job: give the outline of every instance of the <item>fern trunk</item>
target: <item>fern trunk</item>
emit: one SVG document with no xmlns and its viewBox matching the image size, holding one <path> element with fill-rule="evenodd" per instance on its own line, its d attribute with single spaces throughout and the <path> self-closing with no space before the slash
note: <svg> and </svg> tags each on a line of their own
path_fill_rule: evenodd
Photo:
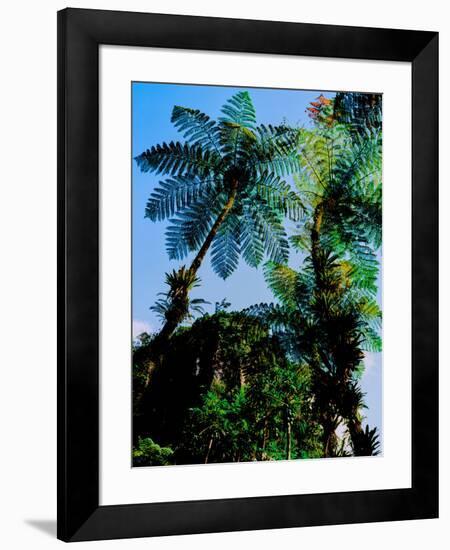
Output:
<svg viewBox="0 0 450 550">
<path fill-rule="evenodd" d="M 189 267 L 189 271 L 194 275 L 196 274 L 202 263 L 211 245 L 221 226 L 234 205 L 238 188 L 238 180 L 232 180 L 230 193 L 228 199 L 209 232 L 203 244 Z M 168 311 L 166 322 L 160 332 L 159 337 L 162 342 L 167 341 L 172 335 L 180 323 L 183 321 L 184 313 L 179 310 Z M 185 300 L 188 300 L 188 295 L 186 292 Z"/>
<path fill-rule="evenodd" d="M 323 437 L 323 441 L 324 457 L 327 458 L 336 457 L 336 435 L 334 425 L 334 423 L 330 422 L 325 411 L 320 421 L 324 431 Z"/>
<path fill-rule="evenodd" d="M 313 215 L 313 226 L 311 230 L 311 256 L 314 272 L 316 288 L 323 291 L 323 277 L 320 271 L 320 263 L 319 259 L 320 249 L 320 234 L 324 213 L 324 206 L 322 202 L 316 206 Z M 319 421 L 323 430 L 323 443 L 324 457 L 330 457 L 334 456 L 334 449 L 335 431 L 333 425 L 329 418 L 330 403 L 322 403 L 321 411 L 319 409 Z"/>
<path fill-rule="evenodd" d="M 220 227 L 229 213 L 233 206 L 237 195 L 238 181 L 234 179 L 231 184 L 231 191 L 227 202 L 220 213 L 212 227 L 204 242 L 196 256 L 192 262 L 190 268 L 191 273 L 195 274 L 198 270 Z"/>
<path fill-rule="evenodd" d="M 347 426 L 350 436 L 355 455 L 358 454 L 358 443 L 361 436 L 364 432 L 363 428 L 361 423 L 356 416 L 347 421 Z"/>
<path fill-rule="evenodd" d="M 321 277 L 319 271 L 319 261 L 318 261 L 320 249 L 320 232 L 322 224 L 324 212 L 324 207 L 323 203 L 319 203 L 316 207 L 314 211 L 313 218 L 313 226 L 311 230 L 311 256 L 313 264 L 315 277 L 317 286 L 321 287 Z"/>
<path fill-rule="evenodd" d="M 311 257 L 315 276 L 316 292 L 320 293 L 328 290 L 326 277 L 321 268 L 322 263 L 320 257 L 321 250 L 320 235 L 326 205 L 321 201 L 316 207 L 313 214 L 313 225 L 311 231 Z M 323 445 L 325 457 L 329 457 L 336 456 L 336 435 L 334 418 L 330 416 L 331 402 L 324 402 L 320 404 L 319 417 L 319 421 L 323 429 Z M 347 425 L 355 455 L 368 454 L 361 447 L 364 436 L 364 431 L 356 412 L 352 417 L 347 419 Z M 341 384 L 346 384 L 351 370 L 348 365 L 340 370 Z M 339 395 L 331 396 L 331 400 L 336 404 L 340 403 Z M 336 350 L 330 349 L 330 354 L 336 358 Z M 325 311 L 323 314 L 327 316 L 329 312 Z M 339 391 L 336 387 L 334 391 Z"/>
<path fill-rule="evenodd" d="M 291 459 L 292 436 L 292 426 L 290 421 L 288 419 L 287 423 L 286 438 L 286 459 L 289 460 Z"/>
</svg>

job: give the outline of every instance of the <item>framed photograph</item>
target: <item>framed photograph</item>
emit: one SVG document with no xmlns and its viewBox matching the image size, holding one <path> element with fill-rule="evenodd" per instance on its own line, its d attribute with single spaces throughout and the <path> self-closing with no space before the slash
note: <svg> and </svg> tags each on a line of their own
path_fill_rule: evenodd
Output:
<svg viewBox="0 0 450 550">
<path fill-rule="evenodd" d="M 58 18 L 58 539 L 73 541 L 429 518 L 438 516 L 438 235 L 438 35 L 434 32 L 364 28 L 93 10 L 65 9 Z"/>
</svg>

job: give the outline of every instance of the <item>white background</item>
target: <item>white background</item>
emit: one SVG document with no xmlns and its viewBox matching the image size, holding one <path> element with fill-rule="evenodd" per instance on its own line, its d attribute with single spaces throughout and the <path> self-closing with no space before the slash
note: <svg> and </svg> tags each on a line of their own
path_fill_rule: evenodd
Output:
<svg viewBox="0 0 450 550">
<path fill-rule="evenodd" d="M 101 347 L 100 504 L 119 504 L 329 492 L 411 487 L 410 393 L 411 257 L 411 137 L 411 64 L 259 55 L 102 46 L 100 58 L 100 161 L 101 276 L 100 283 Z M 158 468 L 130 468 L 131 412 L 130 339 L 131 290 L 130 119 L 130 81 L 136 81 L 185 82 L 232 85 L 246 85 L 327 90 L 351 90 L 383 92 L 383 407 L 383 456 L 332 460 L 312 460 L 178 466 Z"/>
<path fill-rule="evenodd" d="M 23 1 L 2 10 L 1 28 L 2 84 L 0 88 L 1 170 L 0 224 L 2 262 L 0 296 L 2 345 L 1 356 L 0 410 L 2 441 L 0 457 L 0 544 L 7 549 L 23 548 L 46 549 L 60 544 L 53 538 L 56 504 L 56 211 L 56 10 L 65 7 L 65 3 L 51 0 L 45 3 Z M 448 99 L 450 82 L 450 20 L 441 0 L 399 2 L 384 0 L 364 4 L 360 1 L 303 3 L 288 0 L 249 2 L 229 0 L 225 3 L 191 0 L 188 6 L 184 0 L 148 1 L 111 1 L 88 4 L 72 1 L 72 6 L 295 21 L 437 30 L 441 32 L 441 182 L 449 182 L 450 173 L 446 156 L 450 148 Z M 446 432 L 449 419 L 449 400 L 445 398 L 450 382 L 446 351 L 444 346 L 441 355 L 441 519 L 425 521 L 191 536 L 162 539 L 89 543 L 104 548 L 136 547 L 199 549 L 241 547 L 271 548 L 275 545 L 346 549 L 364 546 L 367 550 L 399 544 L 409 549 L 443 548 L 448 544 L 450 515 L 449 470 L 450 443 Z M 446 312 L 450 305 L 448 283 L 450 222 L 446 207 L 450 202 L 449 185 L 442 185 L 441 190 L 441 312 L 441 336 L 445 343 L 450 327 Z"/>
</svg>

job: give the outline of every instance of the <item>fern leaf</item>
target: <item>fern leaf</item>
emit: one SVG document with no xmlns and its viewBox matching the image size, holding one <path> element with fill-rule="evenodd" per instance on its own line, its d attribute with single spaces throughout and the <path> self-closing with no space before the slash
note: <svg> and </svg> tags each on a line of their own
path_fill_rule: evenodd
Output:
<svg viewBox="0 0 450 550">
<path fill-rule="evenodd" d="M 222 122 L 234 124 L 245 127 L 249 129 L 255 128 L 256 124 L 256 114 L 254 106 L 249 93 L 246 91 L 241 91 L 230 98 L 223 107 L 221 111 L 224 116 L 219 119 Z"/>
<path fill-rule="evenodd" d="M 230 214 L 225 220 L 213 241 L 211 253 L 211 262 L 213 269 L 220 278 L 226 279 L 234 272 L 238 265 L 240 252 L 240 221 L 237 215 Z"/>
<path fill-rule="evenodd" d="M 288 307 L 294 308 L 296 304 L 296 296 L 298 273 L 294 270 L 286 265 L 281 264 L 277 264 L 273 262 L 267 262 L 264 267 L 264 276 L 267 284 L 272 291 L 275 297 Z"/>
<path fill-rule="evenodd" d="M 175 106 L 172 112 L 171 121 L 182 134 L 184 138 L 192 144 L 200 145 L 205 148 L 219 152 L 220 140 L 220 131 L 218 125 L 205 114 L 198 110 L 180 106 Z"/>
<path fill-rule="evenodd" d="M 158 174 L 163 174 L 206 177 L 222 172 L 222 159 L 216 152 L 205 150 L 198 144 L 191 145 L 186 143 L 182 144 L 179 142 L 172 142 L 154 146 L 134 158 L 137 164 L 142 172 L 154 172 Z"/>
<path fill-rule="evenodd" d="M 224 116 L 219 118 L 220 130 L 220 142 L 224 160 L 232 165 L 236 165 L 247 159 L 250 154 L 257 136 L 254 132 L 256 124 L 256 113 L 250 96 L 248 92 L 239 92 L 228 100 L 221 110 Z"/>
<path fill-rule="evenodd" d="M 265 172 L 257 180 L 255 190 L 273 210 L 280 211 L 286 216 L 293 221 L 298 221 L 302 218 L 305 208 L 300 198 L 291 188 L 286 182 L 276 175 Z"/>
<path fill-rule="evenodd" d="M 170 259 L 182 260 L 189 252 L 200 248 L 209 232 L 214 221 L 224 201 L 224 197 L 215 195 L 212 193 L 199 200 L 189 208 L 182 211 L 176 217 L 171 219 L 171 223 L 166 231 L 166 249 Z"/>
<path fill-rule="evenodd" d="M 262 249 L 269 259 L 277 263 L 286 263 L 289 255 L 289 246 L 285 230 L 281 222 L 280 215 L 273 210 L 263 200 L 249 200 L 244 203 L 245 208 L 246 222 L 251 229 L 251 239 L 255 245 L 259 241 L 262 245 Z M 248 256 L 252 260 L 254 255 L 249 251 L 250 240 L 245 240 L 243 247 L 244 257 L 249 264 L 253 266 L 247 259 Z M 256 265 L 260 264 L 261 257 Z"/>
<path fill-rule="evenodd" d="M 211 193 L 214 189 L 218 187 L 219 180 L 211 178 L 200 178 L 196 176 L 176 176 L 160 182 L 160 186 L 153 191 L 146 205 L 145 216 L 149 218 L 153 221 L 160 221 L 173 216 L 178 212 L 190 207 L 193 203 Z"/>
</svg>

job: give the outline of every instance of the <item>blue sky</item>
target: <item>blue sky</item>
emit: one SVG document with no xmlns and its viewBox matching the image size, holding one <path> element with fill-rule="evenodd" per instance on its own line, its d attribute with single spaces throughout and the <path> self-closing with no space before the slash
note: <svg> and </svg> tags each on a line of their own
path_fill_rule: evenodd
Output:
<svg viewBox="0 0 450 550">
<path fill-rule="evenodd" d="M 244 88 L 133 82 L 132 87 L 132 158 L 146 149 L 162 141 L 183 140 L 170 121 L 173 105 L 181 105 L 199 109 L 215 119 L 220 116 L 221 106 L 238 90 L 249 90 L 255 106 L 258 123 L 277 124 L 284 122 L 294 125 L 308 125 L 309 121 L 305 109 L 321 92 L 317 91 L 279 90 L 256 88 Z M 190 256 L 182 262 L 169 260 L 165 250 L 165 233 L 167 222 L 152 222 L 144 217 L 145 206 L 149 196 L 163 177 L 141 172 L 132 160 L 132 242 L 132 284 L 133 334 L 157 331 L 161 325 L 160 319 L 150 308 L 164 289 L 164 274 L 190 261 Z M 224 282 L 212 271 L 208 255 L 200 268 L 201 288 L 195 289 L 192 295 L 212 302 L 204 308 L 210 312 L 214 311 L 214 303 L 225 299 L 232 304 L 231 309 L 238 310 L 256 303 L 275 301 L 267 287 L 260 269 L 249 268 L 242 260 L 235 272 Z M 366 361 L 366 371 L 362 380 L 363 389 L 366 393 L 366 402 L 369 407 L 365 414 L 370 425 L 381 427 L 381 354 L 368 354 Z M 289 265 L 298 269 L 302 258 L 291 251 Z M 286 221 L 288 234 L 295 224 Z M 333 97 L 333 92 L 323 92 L 328 97 Z"/>
</svg>

